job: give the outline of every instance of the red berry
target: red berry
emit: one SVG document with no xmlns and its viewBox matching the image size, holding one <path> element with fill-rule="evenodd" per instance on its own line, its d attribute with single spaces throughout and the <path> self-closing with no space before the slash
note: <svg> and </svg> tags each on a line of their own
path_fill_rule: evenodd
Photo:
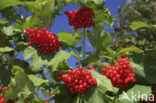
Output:
<svg viewBox="0 0 156 103">
<path fill-rule="evenodd" d="M 95 72 L 95 70 L 93 66 L 89 66 L 90 71 L 91 70 L 94 70 Z"/>
<path fill-rule="evenodd" d="M 8 87 L 5 87 L 1 88 L 1 91 L 3 92 L 8 90 Z"/>
</svg>

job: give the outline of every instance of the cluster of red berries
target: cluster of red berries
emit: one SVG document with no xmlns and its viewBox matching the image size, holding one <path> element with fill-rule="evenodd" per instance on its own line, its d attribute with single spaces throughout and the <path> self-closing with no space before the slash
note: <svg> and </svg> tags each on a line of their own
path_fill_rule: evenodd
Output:
<svg viewBox="0 0 156 103">
<path fill-rule="evenodd" d="M 42 32 L 41 30 L 38 30 L 38 28 L 34 28 L 34 29 L 27 28 L 26 30 L 26 34 L 28 35 L 30 40 L 31 40 L 28 44 L 29 46 L 33 44 L 35 44 L 39 47 L 37 48 L 40 48 L 40 52 L 43 53 L 47 54 L 48 53 L 53 53 L 53 54 L 57 51 L 59 51 L 59 49 L 63 44 L 60 42 L 59 41 L 56 35 L 51 32 L 47 31 L 47 30 L 46 28 L 42 28 Z"/>
<path fill-rule="evenodd" d="M 69 20 L 69 25 L 73 25 L 75 30 L 79 29 L 80 28 L 88 28 L 95 25 L 95 23 L 92 19 L 92 18 L 95 14 L 92 8 L 84 7 L 80 7 L 79 10 L 69 11 L 70 12 L 65 11 L 65 14 L 68 16 Z"/>
<path fill-rule="evenodd" d="M 5 103 L 6 102 L 6 98 L 4 97 L 0 94 L 0 103 Z M 7 91 L 9 89 L 7 87 L 3 87 L 2 89 L 1 87 L 1 92 Z"/>
<path fill-rule="evenodd" d="M 132 74 L 133 67 L 129 66 L 130 62 L 131 61 L 128 61 L 126 57 L 127 57 L 126 55 L 122 55 L 120 59 L 117 61 L 118 63 L 112 66 L 110 65 L 105 65 L 103 70 L 102 71 L 102 75 L 104 75 L 111 80 L 112 83 L 114 87 L 121 88 L 123 88 L 128 87 L 128 83 L 131 82 L 136 82 L 136 79 L 134 78 L 135 74 L 133 72 Z"/>
<path fill-rule="evenodd" d="M 0 95 L 0 103 L 5 103 L 6 102 L 6 98 Z"/>
<path fill-rule="evenodd" d="M 68 73 L 66 74 L 64 74 L 61 72 L 58 73 L 58 79 L 64 81 L 65 85 L 69 88 L 71 94 L 78 93 L 82 94 L 88 90 L 91 86 L 96 85 L 97 85 L 97 80 L 94 78 L 92 76 L 90 71 L 86 71 L 83 69 L 84 68 L 80 66 L 78 69 L 74 70 L 68 70 Z"/>
</svg>

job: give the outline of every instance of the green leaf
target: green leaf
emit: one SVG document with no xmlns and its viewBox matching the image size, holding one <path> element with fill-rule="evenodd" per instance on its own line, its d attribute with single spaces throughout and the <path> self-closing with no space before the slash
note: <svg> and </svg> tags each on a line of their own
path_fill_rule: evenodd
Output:
<svg viewBox="0 0 156 103">
<path fill-rule="evenodd" d="M 105 36 L 103 38 L 101 41 L 102 41 L 102 48 L 104 48 L 108 47 L 111 42 L 111 35 L 106 32 L 105 33 L 103 32 L 100 34 Z"/>
<path fill-rule="evenodd" d="M 48 83 L 48 80 L 45 80 L 35 75 L 31 74 L 32 75 L 28 75 L 29 79 L 33 82 L 34 86 L 40 86 L 41 84 Z"/>
<path fill-rule="evenodd" d="M 11 26 L 7 27 L 3 27 L 3 29 L 2 30 L 5 35 L 9 36 L 13 36 L 17 34 L 17 33 L 21 33 L 21 30 L 20 29 L 16 29 L 14 26 Z"/>
<path fill-rule="evenodd" d="M 151 93 L 151 87 L 150 86 L 138 85 L 134 85 L 134 86 L 126 91 L 124 91 L 127 95 L 130 100 L 126 99 L 122 99 L 124 98 L 124 94 L 121 94 L 119 97 L 119 99 L 120 103 L 138 103 L 139 99 L 139 96 L 142 97 L 141 95 L 147 95 L 147 97 L 148 99 Z M 143 99 L 146 100 L 146 96 L 143 96 Z M 135 99 L 132 98 L 135 96 L 136 100 L 135 102 Z"/>
<path fill-rule="evenodd" d="M 24 72 L 28 74 L 32 74 L 32 72 L 30 68 L 29 67 L 29 63 L 26 62 L 26 61 L 18 59 L 14 59 L 14 65 L 19 66 L 21 68 L 23 68 Z"/>
<path fill-rule="evenodd" d="M 59 66 L 59 64 L 65 60 L 69 59 L 71 56 L 71 54 L 66 52 L 62 50 L 63 51 L 61 51 L 51 60 L 49 64 L 51 73 L 52 71 L 56 71 L 58 66 Z"/>
<path fill-rule="evenodd" d="M 86 5 L 87 4 L 87 0 L 78 0 L 79 3 L 83 5 Z"/>
<path fill-rule="evenodd" d="M 132 22 L 132 25 L 131 23 L 130 28 L 134 31 L 141 28 L 145 27 L 148 28 L 152 28 L 152 25 L 150 25 L 144 22 L 136 21 L 138 22 Z"/>
<path fill-rule="evenodd" d="M 0 0 L 0 10 L 5 9 L 5 8 L 17 5 L 21 4 L 22 3 L 18 0 Z"/>
<path fill-rule="evenodd" d="M 0 49 L 0 53 L 10 52 L 14 51 L 14 48 L 8 47 L 1 47 Z"/>
<path fill-rule="evenodd" d="M 140 49 L 134 46 L 130 46 L 132 47 L 123 48 L 119 50 L 118 50 L 117 54 L 120 54 L 128 52 L 128 53 L 131 52 L 139 53 L 143 53 L 144 52 Z"/>
<path fill-rule="evenodd" d="M 104 31 L 104 25 L 101 23 L 97 23 L 93 29 L 93 32 L 89 32 L 88 35 L 90 41 L 93 47 L 94 47 L 98 50 L 102 50 L 109 46 L 109 45 L 111 42 L 111 35 L 106 32 L 102 32 Z"/>
<path fill-rule="evenodd" d="M 94 71 L 91 71 L 93 77 L 96 78 L 97 82 L 98 82 L 97 86 L 93 86 L 86 92 L 84 94 L 85 101 L 88 103 L 108 103 L 108 101 L 110 101 L 108 97 L 106 97 L 105 92 L 108 91 L 113 91 L 113 87 L 111 81 L 106 77 Z"/>
<path fill-rule="evenodd" d="M 44 1 L 39 1 L 35 4 L 33 12 L 32 21 L 35 20 L 35 23 L 36 25 L 34 25 L 40 28 L 43 27 L 47 27 L 47 28 L 51 27 L 54 21 L 55 16 L 54 12 L 55 8 L 54 7 L 55 1 L 53 0 L 42 0 Z M 38 23 L 40 25 L 37 25 Z"/>
<path fill-rule="evenodd" d="M 102 5 L 105 3 L 105 0 L 93 0 L 96 4 L 101 6 Z"/>
<path fill-rule="evenodd" d="M 103 21 L 107 24 L 111 26 L 113 25 L 114 19 L 110 12 L 108 11 L 101 10 L 97 10 L 96 12 L 95 10 L 95 17 L 92 19 L 97 23 L 98 22 L 102 22 Z"/>
<path fill-rule="evenodd" d="M 31 68 L 33 72 L 38 72 L 40 71 L 42 66 L 44 65 L 42 64 L 47 65 L 45 66 L 52 68 L 49 70 L 54 71 L 58 68 L 57 67 L 59 64 L 60 63 L 64 60 L 66 60 L 70 58 L 71 54 L 66 52 L 62 50 L 57 54 L 55 56 L 52 54 L 46 54 L 40 53 L 37 47 L 33 46 L 30 46 L 24 50 L 24 52 L 23 56 L 24 60 L 31 58 L 30 64 L 30 68 Z"/>
<path fill-rule="evenodd" d="M 26 96 L 23 98 L 27 98 L 29 96 L 27 95 L 34 94 L 35 92 L 35 88 L 33 84 L 26 74 L 24 73 L 23 69 L 18 66 L 14 66 L 13 68 L 14 74 L 14 78 L 12 80 L 8 89 L 8 91 L 6 91 L 5 96 L 6 97 L 9 99 L 16 99 L 17 97 Z"/>
<path fill-rule="evenodd" d="M 56 67 L 61 70 L 65 70 L 72 69 L 72 67 L 68 64 L 66 60 L 62 60 L 64 61 L 60 62 L 58 66 Z"/>
<path fill-rule="evenodd" d="M 24 50 L 28 45 L 27 43 L 22 42 L 18 42 L 16 46 L 16 50 L 19 52 Z"/>
<path fill-rule="evenodd" d="M 148 81 L 144 78 L 146 78 L 146 74 L 145 74 L 143 65 L 140 65 L 133 62 L 132 61 L 130 65 L 134 68 L 133 73 L 135 73 L 136 82 L 139 83 L 148 83 Z"/>
<path fill-rule="evenodd" d="M 3 86 L 7 86 L 10 82 L 11 76 L 12 75 L 11 72 L 11 68 L 7 65 L 5 65 L 1 63 L 0 66 L 0 76 L 1 84 L 2 82 Z"/>
<path fill-rule="evenodd" d="M 57 35 L 59 40 L 60 41 L 64 43 L 69 46 L 74 46 L 78 43 L 80 39 L 80 35 L 77 33 L 74 34 L 70 33 L 66 33 L 64 30 L 63 32 L 59 32 Z"/>
<path fill-rule="evenodd" d="M 98 82 L 97 87 L 97 89 L 102 90 L 102 92 L 111 91 L 113 91 L 114 87 L 113 87 L 111 82 L 107 77 L 102 75 L 95 71 L 91 71 L 93 77 L 96 78 L 97 82 Z"/>
<path fill-rule="evenodd" d="M 0 25 L 4 25 L 8 23 L 8 21 L 0 20 Z"/>
<path fill-rule="evenodd" d="M 78 95 L 71 95 L 71 94 L 68 89 L 64 84 L 57 85 L 58 89 L 59 87 L 59 92 L 60 92 L 57 96 L 56 94 L 54 98 L 55 102 L 56 103 L 78 103 L 75 101 L 78 101 L 76 100 L 80 98 L 76 96 Z M 64 99 L 65 98 L 67 99 Z"/>
<path fill-rule="evenodd" d="M 148 83 L 155 84 L 156 82 L 156 77 L 155 72 L 156 74 L 156 68 L 155 70 L 156 64 L 155 65 L 156 61 L 156 51 L 152 52 L 148 52 L 145 54 L 137 54 L 133 56 L 129 59 L 131 59 L 131 64 L 134 68 L 133 72 L 136 74 L 136 81 L 141 84 L 150 84 Z"/>
</svg>

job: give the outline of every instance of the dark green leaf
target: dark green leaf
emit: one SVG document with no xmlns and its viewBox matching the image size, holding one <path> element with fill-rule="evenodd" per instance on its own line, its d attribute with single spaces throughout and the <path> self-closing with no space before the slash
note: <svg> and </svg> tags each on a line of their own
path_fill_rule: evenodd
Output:
<svg viewBox="0 0 156 103">
<path fill-rule="evenodd" d="M 28 45 L 27 43 L 22 42 L 18 42 L 16 46 L 16 50 L 19 52 L 24 50 Z"/>
<path fill-rule="evenodd" d="M 3 85 L 7 86 L 10 82 L 11 76 L 11 68 L 7 65 L 0 64 L 0 79 Z"/>
<path fill-rule="evenodd" d="M 134 46 L 130 46 L 132 47 L 123 48 L 119 50 L 118 50 L 117 54 L 120 54 L 128 52 L 133 52 L 138 53 L 142 53 L 144 52 L 140 49 Z"/>
<path fill-rule="evenodd" d="M 155 51 L 153 52 L 148 52 L 145 54 L 137 54 L 133 56 L 131 62 L 132 60 L 131 64 L 134 68 L 133 72 L 136 74 L 136 78 L 137 82 L 141 83 L 141 84 L 145 83 L 143 84 L 147 83 L 145 84 L 151 83 L 155 84 L 156 82 L 156 77 L 155 72 L 156 74 L 156 68 L 155 70 L 156 64 L 155 65 L 156 61 L 156 55 Z"/>
<path fill-rule="evenodd" d="M 97 10 L 96 12 L 95 10 L 95 17 L 92 19 L 96 22 L 102 22 L 103 21 L 107 24 L 111 26 L 113 25 L 114 19 L 110 12 L 108 11 L 101 10 Z"/>
</svg>

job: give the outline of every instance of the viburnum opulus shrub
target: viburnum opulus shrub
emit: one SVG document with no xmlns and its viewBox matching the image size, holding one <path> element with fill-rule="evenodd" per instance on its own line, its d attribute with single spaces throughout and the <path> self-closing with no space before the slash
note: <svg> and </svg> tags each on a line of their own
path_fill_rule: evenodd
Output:
<svg viewBox="0 0 156 103">
<path fill-rule="evenodd" d="M 95 14 L 92 8 L 84 7 L 80 7 L 79 10 L 69 11 L 70 12 L 65 11 L 65 14 L 68 16 L 69 24 L 70 25 L 74 26 L 74 29 L 77 30 L 81 28 L 88 28 L 95 25 L 95 23 L 92 18 Z"/>
<path fill-rule="evenodd" d="M 54 33 L 47 31 L 47 30 L 46 28 L 42 28 L 42 32 L 41 30 L 38 30 L 38 28 L 34 28 L 34 29 L 27 28 L 26 30 L 26 34 L 27 34 L 30 40 L 30 42 L 28 44 L 29 46 L 33 44 L 37 45 L 40 50 L 40 52 L 46 54 L 50 53 L 54 54 L 55 52 L 59 51 L 60 48 L 63 44 L 60 42 L 59 41 L 57 37 Z"/>
<path fill-rule="evenodd" d="M 0 87 L 3 87 L 0 92 L 0 103 L 50 103 L 53 101 L 56 103 L 135 103 L 132 101 L 122 99 L 123 95 L 123 91 L 129 96 L 131 95 L 131 91 L 134 93 L 147 94 L 151 98 L 150 93 L 156 96 L 154 85 L 151 90 L 151 85 L 156 83 L 155 69 L 156 57 L 156 49 L 142 50 L 134 46 L 130 46 L 125 44 L 127 48 L 119 48 L 116 50 L 110 45 L 114 38 L 105 30 L 104 23 L 112 26 L 114 21 L 113 17 L 106 6 L 104 7 L 105 0 L 23 0 L 0 0 L 0 17 L 4 18 L 0 22 L 0 80 Z M 69 26 L 73 27 L 71 32 L 61 31 L 61 27 L 57 30 L 55 29 L 51 32 L 54 22 L 58 16 L 67 17 L 68 19 Z M 78 9 L 72 11 L 71 8 L 62 13 L 64 6 L 71 3 L 78 7 Z M 138 24 L 132 28 L 134 29 L 139 29 L 141 22 L 133 24 Z M 58 27 L 65 24 L 55 22 Z M 42 94 L 47 96 L 47 98 L 40 97 L 41 91 Z M 153 23 L 152 25 L 145 27 L 155 28 Z M 145 100 L 149 103 L 156 103 L 153 101 Z M 142 99 L 138 97 L 137 102 Z M 27 10 L 27 13 L 22 12 Z M 127 56 L 122 54 L 129 54 Z M 30 12 L 33 15 L 29 15 Z M 63 20 L 67 20 L 64 17 Z M 92 50 L 88 49 L 92 47 Z"/>
<path fill-rule="evenodd" d="M 68 70 L 67 74 L 64 74 L 61 72 L 58 73 L 58 79 L 62 81 L 64 81 L 65 85 L 67 86 L 70 91 L 71 94 L 78 93 L 82 94 L 88 90 L 91 86 L 96 85 L 97 85 L 97 81 L 94 77 L 93 79 L 91 72 L 89 71 L 84 70 L 82 66 L 79 66 L 78 69 L 74 70 Z"/>
<path fill-rule="evenodd" d="M 116 62 L 118 63 L 112 66 L 110 65 L 105 65 L 103 71 L 102 69 L 102 73 L 100 74 L 105 75 L 111 80 L 111 81 L 113 85 L 114 86 L 118 88 L 124 88 L 124 87 L 128 88 L 128 83 L 130 82 L 134 82 L 132 83 L 136 82 L 135 75 L 136 74 L 132 73 L 133 67 L 129 66 L 130 62 L 130 61 L 127 60 L 126 55 L 122 55 L 121 58 Z"/>
</svg>

